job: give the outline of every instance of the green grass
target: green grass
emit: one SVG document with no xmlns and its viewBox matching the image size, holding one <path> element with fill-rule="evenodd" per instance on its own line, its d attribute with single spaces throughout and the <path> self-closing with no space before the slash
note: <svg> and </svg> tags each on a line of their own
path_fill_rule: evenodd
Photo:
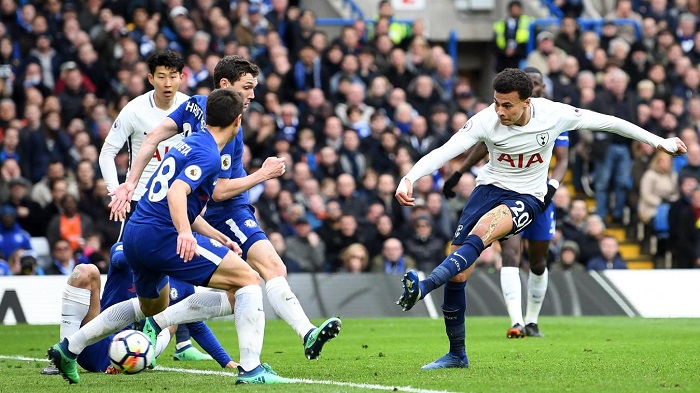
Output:
<svg viewBox="0 0 700 393">
<path fill-rule="evenodd" d="M 415 389 L 467 392 L 643 392 L 657 391 L 700 392 L 700 375 L 698 371 L 700 323 L 693 319 L 634 319 L 619 317 L 542 318 L 539 323 L 546 338 L 505 339 L 508 319 L 479 317 L 467 319 L 468 352 L 471 364 L 469 369 L 422 371 L 420 366 L 444 354 L 447 347 L 442 320 L 423 319 L 344 319 L 341 335 L 326 347 L 319 361 L 310 362 L 304 358 L 301 343 L 290 329 L 281 321 L 268 321 L 263 358 L 281 375 L 293 378 L 382 385 L 388 390 L 410 386 Z M 200 375 L 154 370 L 130 376 L 81 373 L 81 383 L 72 387 L 60 378 L 38 375 L 47 362 L 0 359 L 0 392 L 221 392 L 225 391 L 308 392 L 361 392 L 378 391 L 364 387 L 310 384 L 267 386 L 234 386 L 235 379 L 219 375 Z M 57 340 L 58 328 L 54 326 L 23 326 L 0 326 L 0 355 L 43 358 L 47 348 Z M 222 343 L 237 358 L 233 321 L 208 323 Z M 159 359 L 158 366 L 221 371 L 214 362 L 185 363 L 172 361 L 173 343 Z"/>
</svg>

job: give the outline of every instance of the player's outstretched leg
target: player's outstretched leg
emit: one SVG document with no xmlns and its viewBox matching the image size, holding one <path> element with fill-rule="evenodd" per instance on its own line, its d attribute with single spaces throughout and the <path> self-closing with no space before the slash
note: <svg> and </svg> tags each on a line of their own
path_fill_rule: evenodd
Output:
<svg viewBox="0 0 700 393">
<path fill-rule="evenodd" d="M 248 372 L 244 371 L 242 367 L 238 366 L 238 372 L 236 384 L 273 384 L 292 383 L 293 381 L 287 378 L 281 377 L 266 363 L 263 363 L 254 369 Z"/>
<path fill-rule="evenodd" d="M 58 369 L 58 373 L 71 384 L 78 383 L 80 379 L 77 369 L 77 356 L 72 354 L 68 350 L 68 341 L 65 337 L 60 343 L 56 344 L 47 351 L 47 355 L 48 357 Z"/>
<path fill-rule="evenodd" d="M 325 343 L 334 338 L 340 333 L 342 323 L 339 318 L 334 317 L 328 319 L 316 328 L 309 330 L 304 338 L 304 348 L 306 357 L 310 360 L 314 360 L 318 358 Z"/>
<path fill-rule="evenodd" d="M 403 293 L 396 303 L 402 307 L 404 312 L 410 310 L 421 298 L 420 282 L 416 271 L 410 270 L 402 277 L 403 289 Z"/>
</svg>

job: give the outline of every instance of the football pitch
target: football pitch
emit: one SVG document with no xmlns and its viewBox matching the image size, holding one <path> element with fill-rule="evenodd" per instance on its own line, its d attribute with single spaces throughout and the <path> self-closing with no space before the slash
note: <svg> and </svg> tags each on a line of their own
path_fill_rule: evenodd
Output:
<svg viewBox="0 0 700 393">
<path fill-rule="evenodd" d="M 173 362 L 174 342 L 159 358 L 157 368 L 134 375 L 110 375 L 82 372 L 80 384 L 71 386 L 58 376 L 42 376 L 38 372 L 49 363 L 44 359 L 47 348 L 57 341 L 58 327 L 29 325 L 0 326 L 0 392 L 222 392 L 226 391 L 307 392 L 371 392 L 390 391 L 424 393 L 447 392 L 645 392 L 657 391 L 700 392 L 700 321 L 696 319 L 651 319 L 616 317 L 544 317 L 539 320 L 545 338 L 506 339 L 509 318 L 467 317 L 467 341 L 470 368 L 424 371 L 419 367 L 441 356 L 448 350 L 442 321 L 419 318 L 389 319 L 344 319 L 340 336 L 326 346 L 319 361 L 306 361 L 300 341 L 289 327 L 280 320 L 267 321 L 263 361 L 269 363 L 280 375 L 298 380 L 294 385 L 235 386 L 234 373 L 221 370 L 214 361 L 194 362 Z M 237 358 L 237 343 L 233 321 L 216 321 L 207 323 L 233 358 Z"/>
</svg>

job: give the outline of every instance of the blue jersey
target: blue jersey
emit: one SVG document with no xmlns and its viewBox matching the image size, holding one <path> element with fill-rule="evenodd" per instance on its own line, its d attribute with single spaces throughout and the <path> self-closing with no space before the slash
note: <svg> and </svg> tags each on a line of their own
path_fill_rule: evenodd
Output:
<svg viewBox="0 0 700 393">
<path fill-rule="evenodd" d="M 206 109 L 207 96 L 201 95 L 196 95 L 191 97 L 172 112 L 168 116 L 175 122 L 178 127 L 178 133 L 183 133 L 185 137 L 202 130 L 206 128 L 205 107 Z"/>
<path fill-rule="evenodd" d="M 242 126 L 233 141 L 227 144 L 222 151 L 222 158 L 230 157 L 231 161 L 229 169 L 222 169 L 221 178 L 235 179 L 244 177 L 248 175 L 243 166 L 242 157 L 244 150 L 243 131 Z M 219 201 L 210 200 L 208 205 L 212 207 L 227 207 L 236 205 L 249 204 L 248 191 L 244 192 L 227 200 Z"/>
<path fill-rule="evenodd" d="M 168 115 L 178 125 L 178 133 L 184 133 L 186 137 L 192 133 L 196 133 L 205 128 L 206 122 L 206 109 L 207 96 L 201 95 L 193 96 Z M 247 176 L 245 169 L 243 168 L 242 157 L 244 149 L 243 134 L 242 126 L 234 140 L 226 145 L 221 153 L 222 159 L 222 172 L 220 177 L 233 179 L 240 178 Z M 247 191 L 225 201 L 216 202 L 212 200 L 208 202 L 210 206 L 227 206 L 245 204 L 249 204 L 248 193 Z"/>
<path fill-rule="evenodd" d="M 173 224 L 167 199 L 168 190 L 174 181 L 179 179 L 187 183 L 192 191 L 187 197 L 187 213 L 190 224 L 200 214 L 213 192 L 214 187 L 221 171 L 222 161 L 216 141 L 208 130 L 202 129 L 186 138 L 171 148 L 148 183 L 145 196 L 139 202 L 137 210 L 131 217 L 130 222 L 168 228 L 172 228 Z"/>
</svg>

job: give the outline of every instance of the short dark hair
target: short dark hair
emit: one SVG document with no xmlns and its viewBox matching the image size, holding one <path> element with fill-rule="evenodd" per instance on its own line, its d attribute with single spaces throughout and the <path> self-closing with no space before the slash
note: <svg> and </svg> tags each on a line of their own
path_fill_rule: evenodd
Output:
<svg viewBox="0 0 700 393">
<path fill-rule="evenodd" d="M 235 55 L 229 55 L 222 58 L 215 67 L 213 75 L 215 88 L 220 88 L 220 79 L 227 79 L 232 84 L 239 80 L 244 74 L 250 74 L 254 77 L 258 76 L 260 71 L 258 66 L 252 63 L 243 56 Z"/>
<path fill-rule="evenodd" d="M 513 68 L 507 68 L 497 74 L 493 81 L 492 86 L 497 93 L 507 94 L 517 90 L 520 99 L 524 100 L 528 98 L 532 95 L 533 83 L 531 79 L 524 70 Z"/>
<path fill-rule="evenodd" d="M 534 67 L 527 67 L 523 69 L 524 72 L 530 74 L 536 74 L 542 77 L 542 74 L 540 70 Z"/>
<path fill-rule="evenodd" d="M 161 66 L 171 70 L 175 70 L 180 73 L 181 73 L 184 67 L 184 59 L 179 53 L 172 50 L 162 50 L 150 56 L 147 60 L 148 67 L 151 74 L 155 74 L 157 67 Z"/>
<path fill-rule="evenodd" d="M 206 118 L 207 125 L 215 127 L 226 127 L 230 125 L 242 114 L 244 105 L 243 102 L 243 97 L 240 93 L 225 89 L 216 89 L 210 93 L 207 99 L 206 110 L 207 115 Z"/>
</svg>

